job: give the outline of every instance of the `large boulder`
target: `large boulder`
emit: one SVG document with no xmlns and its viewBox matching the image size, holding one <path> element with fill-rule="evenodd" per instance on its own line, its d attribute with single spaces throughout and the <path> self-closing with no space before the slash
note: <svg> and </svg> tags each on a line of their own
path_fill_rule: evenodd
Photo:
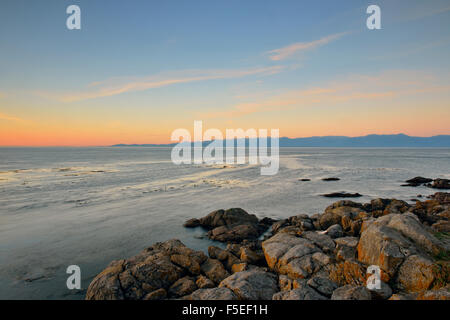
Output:
<svg viewBox="0 0 450 320">
<path fill-rule="evenodd" d="M 412 255 L 407 258 L 404 262 L 399 269 L 398 274 L 396 281 L 396 285 L 401 291 L 412 292 L 419 292 L 424 291 L 429 289 L 435 279 L 434 272 L 434 266 L 433 261 L 423 256 L 419 255 Z"/>
<path fill-rule="evenodd" d="M 433 255 L 441 251 L 439 240 L 429 233 L 413 214 L 391 214 L 377 219 L 369 224 L 363 231 L 357 248 L 358 254 L 358 260 L 369 265 L 377 265 L 392 278 L 394 276 L 398 268 L 408 256 L 415 254 L 420 251 Z"/>
<path fill-rule="evenodd" d="M 312 257 L 313 254 L 321 251 L 312 241 L 289 234 L 285 233 L 279 233 L 263 242 L 262 246 L 266 260 L 269 268 L 281 274 L 287 275 L 293 278 L 306 278 L 313 272 L 316 267 Z"/>
<path fill-rule="evenodd" d="M 256 268 L 254 269 L 235 273 L 222 281 L 219 286 L 227 288 L 233 291 L 240 300 L 270 300 L 274 294 L 278 291 L 278 277 L 271 273 L 260 270 Z"/>
<path fill-rule="evenodd" d="M 142 299 L 148 294 L 162 288 L 168 291 L 169 287 L 179 279 L 184 276 L 190 274 L 194 275 L 198 271 L 195 266 L 202 264 L 207 258 L 205 254 L 199 251 L 195 251 L 187 247 L 178 240 L 173 239 L 162 243 L 158 243 L 146 249 L 139 254 L 129 259 L 125 260 L 113 261 L 106 269 L 96 276 L 87 289 L 86 299 L 91 300 Z M 185 264 L 177 264 L 172 261 L 171 257 L 175 255 L 182 255 L 192 262 Z"/>
</svg>

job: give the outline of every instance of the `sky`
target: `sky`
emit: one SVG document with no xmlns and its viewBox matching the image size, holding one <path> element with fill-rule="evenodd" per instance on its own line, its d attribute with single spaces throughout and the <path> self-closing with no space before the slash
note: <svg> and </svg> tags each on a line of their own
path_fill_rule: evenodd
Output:
<svg viewBox="0 0 450 320">
<path fill-rule="evenodd" d="M 100 146 L 121 143 L 170 143 L 171 133 L 178 128 L 185 128 L 192 132 L 194 120 L 203 120 L 203 129 L 279 129 L 280 136 L 295 137 L 338 135 L 353 136 L 402 133 L 417 136 L 450 134 L 450 4 L 448 0 L 329 1 L 271 0 L 197 0 L 193 1 L 113 0 L 2 0 L 0 4 L 0 146 Z M 381 8 L 381 30 L 368 30 L 366 8 L 373 3 Z M 81 8 L 81 30 L 68 30 L 66 7 L 74 4 Z"/>
</svg>

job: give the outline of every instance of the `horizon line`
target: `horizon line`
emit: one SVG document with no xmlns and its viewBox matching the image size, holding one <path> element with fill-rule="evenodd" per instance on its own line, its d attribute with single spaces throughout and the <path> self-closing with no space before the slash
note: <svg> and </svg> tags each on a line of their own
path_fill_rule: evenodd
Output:
<svg viewBox="0 0 450 320">
<path fill-rule="evenodd" d="M 104 145 L 0 145 L 0 148 L 24 148 L 65 147 L 81 148 L 86 147 L 103 147 L 128 146 L 138 146 L 151 145 L 155 147 L 162 146 L 160 147 L 177 144 L 183 142 L 169 142 L 167 143 L 119 143 Z M 402 133 L 395 133 L 391 134 L 369 134 L 358 136 L 332 135 L 320 136 L 292 137 L 283 136 L 278 139 L 288 139 L 293 140 L 297 139 L 320 138 L 362 138 L 372 136 L 405 136 L 411 138 L 427 138 L 444 137 L 450 136 L 450 134 L 440 134 L 429 136 L 412 136 Z M 199 142 L 211 142 L 215 140 L 204 140 L 196 141 L 189 141 L 190 143 Z M 217 141 L 225 141 L 228 139 L 221 139 Z M 271 138 L 271 136 L 268 136 L 264 138 Z M 234 138 L 238 140 L 243 138 Z M 246 137 L 242 139 L 250 139 Z"/>
</svg>

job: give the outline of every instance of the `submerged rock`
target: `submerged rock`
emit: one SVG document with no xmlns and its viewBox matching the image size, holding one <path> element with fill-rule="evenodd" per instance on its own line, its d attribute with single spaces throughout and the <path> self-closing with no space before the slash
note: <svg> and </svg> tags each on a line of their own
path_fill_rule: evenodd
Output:
<svg viewBox="0 0 450 320">
<path fill-rule="evenodd" d="M 340 192 L 335 192 L 333 193 L 323 194 L 324 197 L 335 198 L 351 198 L 362 197 L 362 195 L 358 193 L 354 193 Z"/>
<path fill-rule="evenodd" d="M 338 181 L 341 179 L 336 177 L 331 177 L 329 178 L 323 178 L 322 181 Z"/>
</svg>

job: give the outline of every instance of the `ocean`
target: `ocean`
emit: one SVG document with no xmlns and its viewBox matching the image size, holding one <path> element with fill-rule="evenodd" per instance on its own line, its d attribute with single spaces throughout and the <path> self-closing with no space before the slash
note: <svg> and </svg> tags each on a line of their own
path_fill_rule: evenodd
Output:
<svg viewBox="0 0 450 320">
<path fill-rule="evenodd" d="M 324 211 L 327 206 L 340 199 L 324 198 L 321 194 L 338 191 L 357 192 L 364 196 L 353 201 L 366 202 L 379 197 L 400 199 L 410 202 L 420 194 L 424 197 L 438 191 L 425 187 L 400 187 L 405 180 L 418 176 L 434 178 L 450 178 L 450 149 L 312 148 L 280 148 L 280 170 L 275 176 L 262 176 L 258 165 L 174 165 L 170 159 L 171 148 L 119 147 L 87 148 L 0 148 L 0 299 L 82 299 L 90 282 L 110 261 L 130 257 L 156 242 L 177 238 L 193 249 L 206 250 L 213 242 L 204 238 L 205 231 L 198 229 L 186 229 L 181 226 L 188 218 L 201 217 L 217 209 L 239 207 L 259 217 L 284 218 L 302 213 L 311 214 Z M 66 268 L 70 265 L 80 265 L 82 278 L 82 289 L 73 291 L 66 288 Z M 321 181 L 329 177 L 339 177 L 339 181 Z"/>
</svg>

